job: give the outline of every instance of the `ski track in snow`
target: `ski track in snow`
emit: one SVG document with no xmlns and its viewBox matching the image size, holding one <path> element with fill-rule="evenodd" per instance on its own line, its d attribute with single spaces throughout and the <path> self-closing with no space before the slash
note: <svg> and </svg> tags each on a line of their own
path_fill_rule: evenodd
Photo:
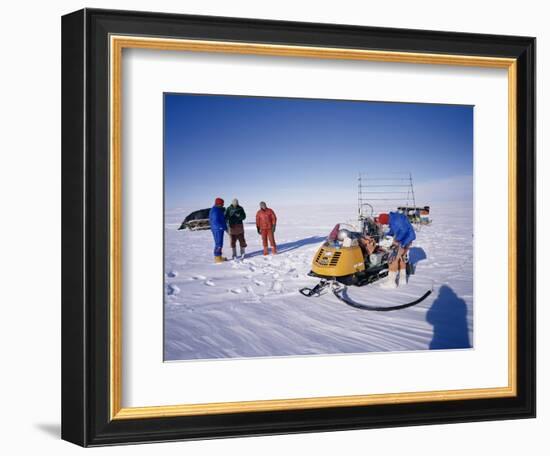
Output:
<svg viewBox="0 0 550 456">
<path fill-rule="evenodd" d="M 276 235 L 280 254 L 273 256 L 263 257 L 261 242 L 253 224 L 246 224 L 247 259 L 213 264 L 213 239 L 210 231 L 178 231 L 177 227 L 187 212 L 182 210 L 166 214 L 165 251 L 165 360 L 172 360 L 288 356 L 438 349 L 471 348 L 473 339 L 473 261 L 472 257 L 473 235 L 470 209 L 453 209 L 453 213 L 438 212 L 437 208 L 432 208 L 433 225 L 419 228 L 410 256 L 417 269 L 405 288 L 386 290 L 374 284 L 363 287 L 349 287 L 349 294 L 354 300 L 372 305 L 396 305 L 416 299 L 433 286 L 433 293 L 424 302 L 410 308 L 389 312 L 375 312 L 352 308 L 337 300 L 330 291 L 317 298 L 305 298 L 297 291 L 304 286 L 313 287 L 319 280 L 308 276 L 314 253 L 336 223 L 353 220 L 354 208 L 327 211 L 317 208 L 314 215 L 295 209 L 274 208 L 279 218 Z M 227 235 L 224 241 L 224 255 L 231 254 Z"/>
</svg>

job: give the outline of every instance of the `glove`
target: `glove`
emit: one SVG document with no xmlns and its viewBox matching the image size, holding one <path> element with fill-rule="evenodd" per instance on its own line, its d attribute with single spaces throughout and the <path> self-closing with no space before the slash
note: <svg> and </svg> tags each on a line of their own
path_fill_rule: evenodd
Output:
<svg viewBox="0 0 550 456">
<path fill-rule="evenodd" d="M 276 224 L 274 224 L 272 230 L 273 233 L 275 233 L 276 228 Z"/>
<path fill-rule="evenodd" d="M 261 232 L 259 228 L 257 228 L 257 233 L 260 234 L 261 234 Z"/>
</svg>

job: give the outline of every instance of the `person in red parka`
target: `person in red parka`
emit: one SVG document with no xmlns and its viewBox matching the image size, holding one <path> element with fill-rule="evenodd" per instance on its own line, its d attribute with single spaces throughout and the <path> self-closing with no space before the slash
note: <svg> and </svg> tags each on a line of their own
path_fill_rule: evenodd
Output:
<svg viewBox="0 0 550 456">
<path fill-rule="evenodd" d="M 277 254 L 277 249 L 274 237 L 274 233 L 276 228 L 277 218 L 275 212 L 271 209 L 267 207 L 266 203 L 262 201 L 260 204 L 260 209 L 256 215 L 256 223 L 258 234 L 261 234 L 263 245 L 263 254 L 268 256 L 268 240 L 272 250 L 272 254 Z"/>
</svg>

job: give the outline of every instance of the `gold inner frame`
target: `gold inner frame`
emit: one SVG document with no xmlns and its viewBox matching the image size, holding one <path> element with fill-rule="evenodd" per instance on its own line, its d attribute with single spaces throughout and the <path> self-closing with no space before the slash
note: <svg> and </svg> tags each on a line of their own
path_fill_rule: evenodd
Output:
<svg viewBox="0 0 550 456">
<path fill-rule="evenodd" d="M 517 169 L 516 161 L 517 149 L 516 129 L 517 111 L 517 59 L 473 56 L 399 52 L 248 43 L 124 36 L 111 35 L 110 41 L 110 255 L 110 419 L 132 419 L 263 411 L 269 411 L 416 402 L 511 397 L 517 395 L 517 343 L 516 324 L 517 312 L 516 191 Z M 508 70 L 508 182 L 509 186 L 508 203 L 509 218 L 508 223 L 508 265 L 508 385 L 504 387 L 361 395 L 285 399 L 140 407 L 122 407 L 122 337 L 121 333 L 122 323 L 122 153 L 121 137 L 122 115 L 121 109 L 122 83 L 122 52 L 124 48 L 262 55 L 325 59 L 354 60 L 495 68 L 503 68 Z"/>
</svg>

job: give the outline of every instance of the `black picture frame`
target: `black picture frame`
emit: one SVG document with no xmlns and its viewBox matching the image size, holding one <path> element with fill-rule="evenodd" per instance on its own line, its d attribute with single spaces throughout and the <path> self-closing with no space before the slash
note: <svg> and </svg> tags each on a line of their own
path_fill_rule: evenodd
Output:
<svg viewBox="0 0 550 456">
<path fill-rule="evenodd" d="M 488 35 L 215 17 L 91 9 L 85 9 L 63 16 L 62 24 L 62 438 L 82 446 L 323 431 L 524 418 L 535 417 L 535 66 L 535 39 L 528 37 Z M 257 412 L 119 420 L 110 420 L 109 281 L 109 38 L 113 34 L 246 42 L 459 55 L 517 58 L 517 395 L 513 397 Z"/>
</svg>

